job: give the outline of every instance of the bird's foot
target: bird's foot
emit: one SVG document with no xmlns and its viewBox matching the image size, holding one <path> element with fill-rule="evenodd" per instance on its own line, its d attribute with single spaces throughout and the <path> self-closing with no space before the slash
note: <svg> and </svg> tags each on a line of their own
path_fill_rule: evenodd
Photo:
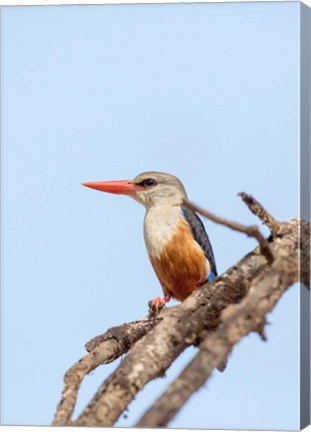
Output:
<svg viewBox="0 0 311 432">
<path fill-rule="evenodd" d="M 157 297 L 154 299 L 148 302 L 149 310 L 149 317 L 151 318 L 157 316 L 160 312 L 165 306 L 166 303 L 170 301 L 171 297 L 172 296 L 167 295 L 163 298 Z"/>
</svg>

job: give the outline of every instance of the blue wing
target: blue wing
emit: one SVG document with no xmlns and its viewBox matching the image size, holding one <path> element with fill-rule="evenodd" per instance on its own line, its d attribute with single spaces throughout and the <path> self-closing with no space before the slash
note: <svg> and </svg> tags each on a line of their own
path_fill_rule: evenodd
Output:
<svg viewBox="0 0 311 432">
<path fill-rule="evenodd" d="M 185 219 L 190 225 L 193 236 L 196 241 L 202 248 L 206 257 L 210 264 L 211 268 L 211 272 L 209 276 L 208 275 L 208 280 L 213 280 L 217 276 L 217 272 L 215 260 L 211 244 L 208 236 L 206 232 L 203 224 L 197 214 L 184 205 L 181 206 L 182 213 Z"/>
</svg>

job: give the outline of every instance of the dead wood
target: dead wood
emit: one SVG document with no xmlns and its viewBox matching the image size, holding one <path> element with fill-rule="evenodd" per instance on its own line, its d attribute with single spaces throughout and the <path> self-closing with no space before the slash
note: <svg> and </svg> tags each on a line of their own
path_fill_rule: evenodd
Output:
<svg viewBox="0 0 311 432">
<path fill-rule="evenodd" d="M 108 364 L 127 352 L 134 343 L 143 336 L 163 318 L 159 317 L 152 321 L 147 318 L 140 319 L 133 322 L 124 324 L 120 326 L 109 329 L 104 334 L 97 336 L 84 345 L 89 354 L 82 358 L 67 371 L 64 377 L 64 387 L 61 400 L 58 405 L 56 414 L 52 425 L 64 425 L 69 423 L 75 407 L 78 392 L 83 378 L 99 366 L 103 364 Z"/>
<path fill-rule="evenodd" d="M 299 253 L 295 251 L 287 257 L 282 256 L 274 262 L 271 268 L 263 267 L 257 276 L 252 280 L 249 291 L 240 304 L 230 305 L 224 309 L 221 315 L 222 322 L 212 334 L 208 335 L 200 345 L 200 351 L 181 374 L 167 389 L 164 393 L 145 414 L 136 425 L 136 427 L 166 427 L 193 393 L 199 389 L 210 376 L 219 363 L 225 362 L 234 345 L 250 332 L 257 332 L 265 341 L 264 327 L 266 323 L 266 314 L 272 310 L 284 291 L 298 279 Z"/>
<path fill-rule="evenodd" d="M 268 241 L 266 240 L 260 232 L 257 226 L 254 225 L 250 226 L 243 225 L 239 223 L 235 222 L 229 220 L 214 214 L 204 209 L 189 201 L 184 201 L 184 204 L 194 211 L 200 214 L 218 224 L 226 226 L 236 231 L 246 234 L 247 236 L 255 238 L 259 243 L 261 249 L 261 253 L 265 256 L 270 265 L 273 261 L 273 255 L 270 250 Z M 265 223 L 269 220 L 268 215 L 272 218 L 264 208 L 256 200 L 256 206 L 250 206 L 250 202 L 255 199 L 254 198 L 242 191 L 239 195 L 243 196 L 243 201 L 247 203 L 252 212 L 256 212 L 255 214 L 259 217 L 263 217 L 262 221 Z"/>
</svg>

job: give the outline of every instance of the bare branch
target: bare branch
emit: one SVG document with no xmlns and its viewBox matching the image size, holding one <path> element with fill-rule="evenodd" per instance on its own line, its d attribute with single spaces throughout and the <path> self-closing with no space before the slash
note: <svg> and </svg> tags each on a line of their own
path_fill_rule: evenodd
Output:
<svg viewBox="0 0 311 432">
<path fill-rule="evenodd" d="M 285 290 L 291 285 L 298 280 L 299 254 L 296 250 L 290 256 L 277 259 L 271 267 L 264 267 L 252 282 L 248 293 L 239 305 L 229 305 L 221 314 L 222 322 L 212 334 L 207 336 L 200 346 L 200 351 L 174 382 L 168 388 L 164 393 L 144 415 L 135 427 L 166 427 L 168 423 L 176 414 L 194 392 L 200 388 L 206 381 L 218 364 L 226 360 L 234 345 L 238 343 L 242 338 L 252 331 L 258 332 L 264 338 L 263 328 L 266 322 L 266 316 L 273 308 Z"/>
<path fill-rule="evenodd" d="M 94 338 L 85 345 L 85 347 L 89 354 L 82 358 L 67 371 L 64 377 L 64 388 L 62 394 L 62 398 L 58 405 L 56 413 L 53 421 L 53 425 L 64 425 L 69 423 L 76 403 L 78 390 L 84 377 L 100 365 L 110 363 L 128 351 L 133 344 L 142 337 L 163 318 L 159 317 L 152 321 L 146 318 L 109 329 L 105 333 Z"/>
<path fill-rule="evenodd" d="M 226 226 L 232 229 L 243 233 L 250 237 L 255 238 L 259 243 L 261 250 L 261 252 L 266 259 L 270 265 L 273 261 L 273 255 L 270 249 L 269 244 L 260 232 L 257 226 L 246 226 L 236 222 L 230 221 L 226 219 L 212 213 L 206 210 L 187 200 L 185 200 L 184 203 L 187 207 L 196 212 L 218 224 Z"/>
</svg>

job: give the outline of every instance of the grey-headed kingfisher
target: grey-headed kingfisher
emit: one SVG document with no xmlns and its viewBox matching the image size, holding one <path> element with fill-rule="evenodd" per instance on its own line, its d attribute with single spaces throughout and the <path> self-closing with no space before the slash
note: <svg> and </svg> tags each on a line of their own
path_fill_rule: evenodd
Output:
<svg viewBox="0 0 311 432">
<path fill-rule="evenodd" d="M 164 298 L 158 297 L 152 301 L 152 306 L 156 308 L 163 305 L 173 297 L 181 301 L 185 299 L 195 290 L 200 287 L 206 282 L 214 279 L 217 275 L 216 265 L 212 248 L 209 238 L 200 219 L 197 214 L 184 205 L 184 201 L 187 197 L 186 191 L 180 180 L 175 176 L 164 173 L 151 171 L 140 174 L 132 180 L 88 182 L 83 185 L 100 191 L 130 196 L 146 207 L 146 212 L 144 222 L 144 237 L 149 258 L 162 287 Z"/>
</svg>

